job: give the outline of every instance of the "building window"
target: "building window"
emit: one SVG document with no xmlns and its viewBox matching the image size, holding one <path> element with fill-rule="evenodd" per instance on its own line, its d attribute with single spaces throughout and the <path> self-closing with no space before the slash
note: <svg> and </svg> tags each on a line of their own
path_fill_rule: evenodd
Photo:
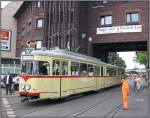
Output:
<svg viewBox="0 0 150 118">
<path fill-rule="evenodd" d="M 36 41 L 36 49 L 41 49 L 42 45 L 42 41 Z"/>
<path fill-rule="evenodd" d="M 28 23 L 28 28 L 27 32 L 30 32 L 31 30 L 31 22 Z"/>
<path fill-rule="evenodd" d="M 41 5 L 39 0 L 37 3 L 37 7 L 40 8 L 40 4 Z"/>
<path fill-rule="evenodd" d="M 37 30 L 38 29 L 43 27 L 43 19 L 38 19 L 36 25 Z"/>
<path fill-rule="evenodd" d="M 126 18 L 127 22 L 126 20 L 127 24 L 139 24 L 139 13 L 138 12 L 134 12 L 132 13 L 127 13 L 126 16 L 127 20 Z"/>
<path fill-rule="evenodd" d="M 25 34 L 25 27 L 23 27 L 22 30 L 22 36 L 26 35 Z"/>
<path fill-rule="evenodd" d="M 100 18 L 100 25 L 103 26 L 108 26 L 112 25 L 112 16 L 103 16 L 101 17 Z"/>
</svg>

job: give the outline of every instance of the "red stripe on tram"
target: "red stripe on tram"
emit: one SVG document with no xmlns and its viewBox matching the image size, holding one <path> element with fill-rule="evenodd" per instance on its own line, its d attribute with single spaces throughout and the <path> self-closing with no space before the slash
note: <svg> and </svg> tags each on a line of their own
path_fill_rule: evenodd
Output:
<svg viewBox="0 0 150 118">
<path fill-rule="evenodd" d="M 31 78 L 37 78 L 35 79 L 40 78 L 44 78 L 42 79 L 46 78 L 48 79 L 61 78 L 63 79 L 68 78 L 89 78 L 98 77 L 96 76 L 39 76 L 25 75 L 21 75 L 20 77 L 22 78 L 26 81 Z"/>
<path fill-rule="evenodd" d="M 23 91 L 20 91 L 19 94 L 21 95 L 34 96 L 40 96 L 40 93 L 36 93 L 28 92 L 27 93 Z"/>
<path fill-rule="evenodd" d="M 30 92 L 29 91 L 28 96 L 38 96 L 36 97 L 40 96 L 40 93 L 32 93 Z"/>
</svg>

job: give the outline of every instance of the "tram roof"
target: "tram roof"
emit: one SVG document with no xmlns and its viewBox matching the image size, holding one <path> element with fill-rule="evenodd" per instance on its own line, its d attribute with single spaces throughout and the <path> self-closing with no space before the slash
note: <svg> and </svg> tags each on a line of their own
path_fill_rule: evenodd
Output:
<svg viewBox="0 0 150 118">
<path fill-rule="evenodd" d="M 115 67 L 119 67 L 114 65 L 113 65 L 102 62 L 101 60 L 93 57 L 87 56 L 83 54 L 73 52 L 65 50 L 66 49 L 53 49 L 49 50 L 33 50 L 30 54 L 26 54 L 29 55 L 44 56 L 56 57 L 57 58 L 70 59 L 76 61 L 84 62 L 94 64 L 98 64 L 107 65 Z M 26 55 L 24 51 L 22 54 L 22 55 Z"/>
</svg>

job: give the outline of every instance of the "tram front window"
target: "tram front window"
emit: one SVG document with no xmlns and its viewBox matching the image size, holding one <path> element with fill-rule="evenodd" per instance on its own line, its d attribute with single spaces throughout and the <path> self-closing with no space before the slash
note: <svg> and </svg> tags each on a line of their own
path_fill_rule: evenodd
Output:
<svg viewBox="0 0 150 118">
<path fill-rule="evenodd" d="M 22 66 L 21 71 L 22 74 L 32 74 L 33 72 L 33 62 L 22 62 Z"/>
<path fill-rule="evenodd" d="M 48 75 L 49 73 L 49 63 L 44 61 L 35 61 L 31 62 L 22 62 L 22 67 L 21 72 L 22 74 L 35 75 Z"/>
</svg>

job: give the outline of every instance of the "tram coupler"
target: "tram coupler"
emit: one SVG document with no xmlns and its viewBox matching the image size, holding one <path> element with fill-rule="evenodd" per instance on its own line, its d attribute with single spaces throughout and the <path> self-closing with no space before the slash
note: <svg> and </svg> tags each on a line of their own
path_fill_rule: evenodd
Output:
<svg viewBox="0 0 150 118">
<path fill-rule="evenodd" d="M 25 97 L 23 98 L 21 98 L 21 102 L 24 102 L 29 101 L 29 98 Z"/>
</svg>

